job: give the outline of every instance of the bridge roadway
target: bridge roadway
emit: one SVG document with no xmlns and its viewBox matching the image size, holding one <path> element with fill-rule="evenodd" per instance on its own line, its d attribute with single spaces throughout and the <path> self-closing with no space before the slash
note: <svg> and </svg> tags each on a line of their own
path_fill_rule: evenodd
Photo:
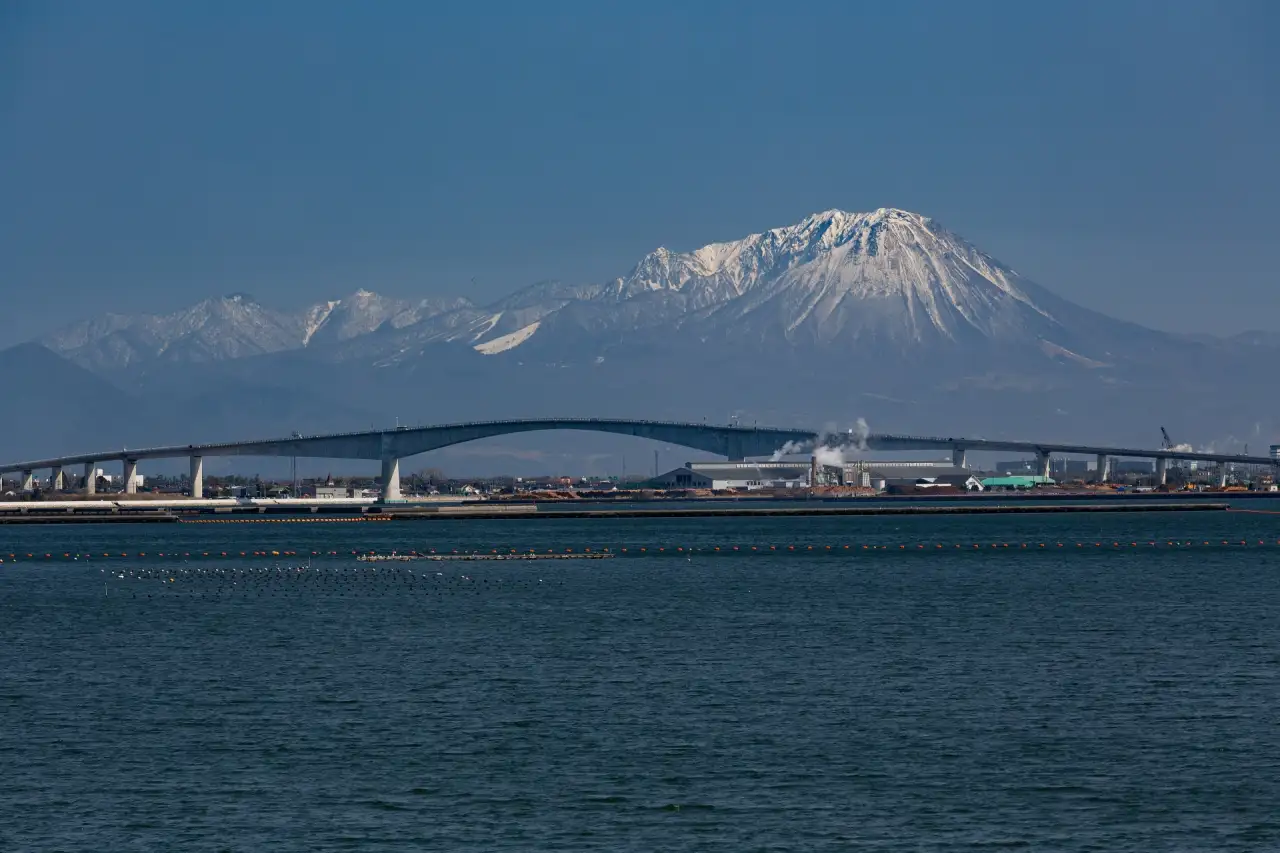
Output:
<svg viewBox="0 0 1280 853">
<path fill-rule="evenodd" d="M 360 459 L 381 461 L 385 500 L 399 499 L 399 463 L 402 458 L 465 442 L 512 433 L 567 429 L 629 435 L 705 451 L 735 460 L 770 456 L 784 448 L 802 453 L 820 444 L 831 446 L 860 446 L 872 451 L 949 450 L 956 465 L 965 466 L 967 450 L 1032 454 L 1038 459 L 1039 473 L 1048 476 L 1050 457 L 1055 454 L 1095 455 L 1103 481 L 1109 472 L 1109 460 L 1115 457 L 1155 459 L 1162 483 L 1169 460 L 1205 461 L 1222 465 L 1225 478 L 1225 464 L 1268 465 L 1276 463 L 1269 457 L 1033 442 L 875 434 L 861 438 L 848 433 L 820 434 L 809 430 L 620 419 L 531 419 L 464 423 L 212 444 L 196 444 L 115 450 L 12 463 L 0 463 L 0 474 L 22 472 L 24 489 L 32 488 L 34 471 L 49 468 L 51 490 L 60 491 L 65 486 L 64 468 L 79 464 L 84 466 L 84 488 L 89 494 L 95 492 L 94 471 L 100 462 L 122 462 L 127 492 L 135 492 L 137 467 L 140 460 L 189 457 L 193 498 L 202 496 L 203 457 L 249 456 Z"/>
</svg>

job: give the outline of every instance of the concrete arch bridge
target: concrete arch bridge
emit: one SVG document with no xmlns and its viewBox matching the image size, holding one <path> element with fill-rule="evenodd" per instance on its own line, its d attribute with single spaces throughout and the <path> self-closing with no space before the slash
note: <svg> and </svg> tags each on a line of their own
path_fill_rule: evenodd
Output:
<svg viewBox="0 0 1280 853">
<path fill-rule="evenodd" d="M 552 430 L 579 430 L 633 436 L 704 451 L 734 460 L 768 456 L 782 450 L 799 453 L 813 449 L 816 445 L 851 446 L 873 451 L 949 451 L 955 465 L 965 466 L 967 451 L 996 451 L 1035 455 L 1040 473 L 1048 475 L 1050 457 L 1055 454 L 1095 455 L 1099 480 L 1107 480 L 1110 460 L 1116 457 L 1155 459 L 1157 477 L 1162 483 L 1170 460 L 1198 461 L 1218 464 L 1224 483 L 1227 464 L 1274 465 L 1280 462 L 1280 446 L 1273 447 L 1269 457 L 1073 444 L 877 434 L 862 436 L 844 433 L 824 434 L 802 429 L 733 426 L 647 420 L 542 418 L 461 423 L 235 442 L 115 450 L 12 463 L 0 464 L 0 474 L 22 472 L 24 489 L 31 489 L 35 469 L 50 469 L 53 489 L 63 488 L 65 467 L 84 465 L 86 492 L 95 490 L 92 473 L 100 462 L 121 461 L 127 490 L 134 492 L 138 462 L 150 459 L 189 457 L 193 498 L 202 495 L 203 457 L 260 456 L 380 460 L 385 501 L 400 498 L 400 459 L 473 440 L 517 433 Z"/>
</svg>

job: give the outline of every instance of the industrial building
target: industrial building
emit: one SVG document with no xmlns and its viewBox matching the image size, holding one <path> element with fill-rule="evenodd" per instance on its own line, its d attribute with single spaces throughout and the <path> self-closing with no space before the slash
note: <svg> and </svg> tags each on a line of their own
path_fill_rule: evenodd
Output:
<svg viewBox="0 0 1280 853">
<path fill-rule="evenodd" d="M 654 482 L 659 488 L 729 490 L 809 488 L 813 465 L 807 462 L 691 462 L 655 478 Z"/>
<path fill-rule="evenodd" d="M 981 481 L 984 489 L 989 490 L 1017 491 L 1030 489 L 1039 486 L 1051 486 L 1056 484 L 1052 478 L 1040 476 L 1006 476 L 987 478 Z"/>
<path fill-rule="evenodd" d="M 981 480 L 966 469 L 943 461 L 853 461 L 840 466 L 820 465 L 813 459 L 806 461 L 752 462 L 691 462 L 655 478 L 654 485 L 660 488 L 713 490 L 804 489 L 813 486 L 846 486 L 878 489 L 947 487 L 968 491 L 981 491 Z"/>
<path fill-rule="evenodd" d="M 946 462 L 892 461 L 883 462 L 871 461 L 858 461 L 845 465 L 845 484 L 867 486 L 880 491 L 899 489 L 951 488 L 963 491 L 982 491 L 982 482 L 967 469 Z"/>
</svg>

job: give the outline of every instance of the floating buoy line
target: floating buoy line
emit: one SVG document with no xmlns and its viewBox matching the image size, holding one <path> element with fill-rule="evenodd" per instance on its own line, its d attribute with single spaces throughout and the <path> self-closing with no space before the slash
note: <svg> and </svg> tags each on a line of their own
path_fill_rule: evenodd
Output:
<svg viewBox="0 0 1280 853">
<path fill-rule="evenodd" d="M 305 517 L 255 518 L 178 518 L 178 524 L 283 524 L 352 523 L 386 521 L 393 520 L 390 515 L 373 513 L 357 516 L 327 516 Z"/>
</svg>

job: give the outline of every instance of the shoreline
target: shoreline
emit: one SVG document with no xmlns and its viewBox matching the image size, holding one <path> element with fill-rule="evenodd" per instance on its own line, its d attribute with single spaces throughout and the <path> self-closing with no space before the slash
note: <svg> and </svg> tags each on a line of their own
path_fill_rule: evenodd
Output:
<svg viewBox="0 0 1280 853">
<path fill-rule="evenodd" d="M 543 510 L 531 505 L 528 511 L 508 511 L 494 512 L 479 508 L 468 508 L 464 511 L 445 512 L 440 510 L 396 509 L 386 511 L 382 517 L 394 521 L 463 519 L 486 520 L 506 519 L 515 520 L 534 520 L 600 518 L 623 519 L 655 518 L 753 517 L 877 516 L 1034 514 L 1057 513 L 1126 513 L 1227 511 L 1230 507 L 1224 503 L 1196 503 L 1192 504 L 1156 504 L 1140 505 L 1072 504 L 954 506 L 858 507 L 709 507 L 691 508 Z"/>
</svg>

